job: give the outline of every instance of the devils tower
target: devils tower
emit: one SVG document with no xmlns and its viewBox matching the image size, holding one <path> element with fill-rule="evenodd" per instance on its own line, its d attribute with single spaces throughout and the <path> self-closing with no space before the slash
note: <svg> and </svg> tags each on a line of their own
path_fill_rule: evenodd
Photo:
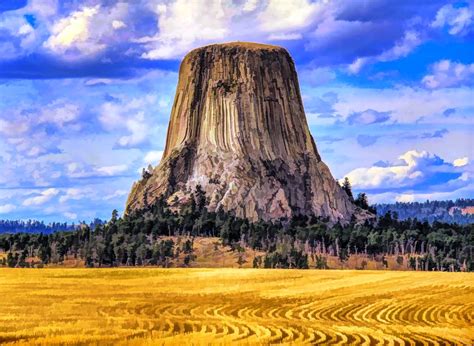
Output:
<svg viewBox="0 0 474 346">
<path fill-rule="evenodd" d="M 126 207 L 127 212 L 142 208 L 163 195 L 171 205 L 178 206 L 187 202 L 198 184 L 206 193 L 208 210 L 214 211 L 220 208 L 237 216 L 255 221 L 259 219 L 269 220 L 288 218 L 298 214 L 327 217 L 332 221 L 348 221 L 357 209 L 334 179 L 326 165 L 322 161 L 308 127 L 301 97 L 295 66 L 288 52 L 282 47 L 251 43 L 236 42 L 211 45 L 196 49 L 187 54 L 180 66 L 179 79 L 167 133 L 166 145 L 162 159 L 156 168 L 133 185 Z"/>
</svg>

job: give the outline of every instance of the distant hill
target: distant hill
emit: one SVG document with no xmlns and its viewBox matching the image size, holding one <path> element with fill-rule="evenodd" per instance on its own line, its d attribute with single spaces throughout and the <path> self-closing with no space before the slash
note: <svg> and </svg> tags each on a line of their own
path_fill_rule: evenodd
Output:
<svg viewBox="0 0 474 346">
<path fill-rule="evenodd" d="M 377 214 L 380 216 L 386 214 L 388 211 L 397 213 L 400 220 L 405 220 L 409 218 L 415 218 L 432 223 L 436 221 L 449 223 L 468 224 L 474 223 L 474 199 L 458 199 L 458 200 L 414 202 L 405 203 L 399 202 L 392 204 L 376 204 Z"/>
</svg>

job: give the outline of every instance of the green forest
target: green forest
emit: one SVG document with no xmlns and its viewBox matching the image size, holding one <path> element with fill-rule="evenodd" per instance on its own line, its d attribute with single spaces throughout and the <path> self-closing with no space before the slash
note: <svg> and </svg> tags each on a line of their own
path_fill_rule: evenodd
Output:
<svg viewBox="0 0 474 346">
<path fill-rule="evenodd" d="M 0 235 L 0 249 L 8 254 L 0 261 L 0 265 L 15 267 L 25 267 L 33 265 L 25 260 L 30 257 L 37 257 L 40 261 L 36 266 L 60 263 L 68 256 L 84 260 L 88 267 L 135 266 L 166 266 L 180 254 L 184 257 L 183 265 L 187 265 L 194 260 L 192 239 L 176 244 L 169 236 L 202 237 L 220 237 L 222 242 L 238 252 L 243 246 L 262 251 L 266 254 L 253 259 L 253 267 L 278 268 L 308 268 L 308 256 L 313 253 L 336 255 L 343 262 L 352 254 L 381 255 L 409 255 L 409 266 L 414 270 L 463 271 L 474 271 L 474 224 L 463 225 L 422 221 L 414 219 L 399 220 L 397 214 L 389 211 L 375 221 L 358 224 L 354 221 L 347 225 L 331 224 L 322 218 L 302 216 L 276 222 L 253 222 L 238 218 L 221 210 L 210 213 L 206 207 L 206 197 L 204 191 L 198 186 L 189 202 L 178 212 L 172 210 L 163 198 L 142 210 L 120 217 L 115 209 L 109 221 L 105 224 L 97 223 L 94 228 L 84 224 L 78 229 L 44 234 L 17 233 Z M 359 206 L 369 209 L 365 195 L 361 194 L 355 200 Z M 317 259 L 315 268 L 323 269 L 327 267 L 324 256 L 320 255 Z"/>
</svg>

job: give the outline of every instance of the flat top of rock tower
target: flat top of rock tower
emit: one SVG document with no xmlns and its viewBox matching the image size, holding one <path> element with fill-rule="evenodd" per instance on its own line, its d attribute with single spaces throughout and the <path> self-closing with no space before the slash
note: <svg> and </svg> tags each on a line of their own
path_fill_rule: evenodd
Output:
<svg viewBox="0 0 474 346">
<path fill-rule="evenodd" d="M 236 42 L 230 42 L 214 44 L 209 45 L 197 48 L 188 53 L 187 56 L 188 56 L 203 50 L 207 50 L 215 48 L 239 48 L 245 50 L 250 50 L 281 51 L 287 51 L 282 47 L 273 45 L 265 44 L 250 42 L 234 41 Z"/>
</svg>

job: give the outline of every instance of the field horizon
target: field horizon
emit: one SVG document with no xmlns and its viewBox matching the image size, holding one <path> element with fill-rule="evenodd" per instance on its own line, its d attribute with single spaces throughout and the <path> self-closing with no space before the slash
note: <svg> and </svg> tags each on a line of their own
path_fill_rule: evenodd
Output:
<svg viewBox="0 0 474 346">
<path fill-rule="evenodd" d="M 4 298 L 0 303 L 0 343 L 5 344 L 185 344 L 268 344 L 272 343 L 295 344 L 373 344 L 379 342 L 391 344 L 472 344 L 474 340 L 474 276 L 469 273 L 416 272 L 333 270 L 185 268 L 75 268 L 13 269 L 1 268 L 0 273 L 0 292 Z"/>
</svg>

